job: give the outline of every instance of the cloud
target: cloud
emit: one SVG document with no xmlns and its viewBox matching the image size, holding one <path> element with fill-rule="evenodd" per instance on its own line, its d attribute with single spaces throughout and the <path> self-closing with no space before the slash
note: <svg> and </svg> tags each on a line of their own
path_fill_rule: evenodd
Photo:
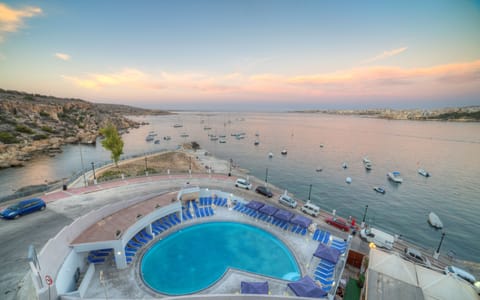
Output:
<svg viewBox="0 0 480 300">
<path fill-rule="evenodd" d="M 399 54 L 400 54 L 408 49 L 408 47 L 403 47 L 395 49 L 388 51 L 384 51 L 380 54 L 376 55 L 376 56 L 365 60 L 360 63 L 364 64 L 368 64 L 377 61 L 381 60 L 398 55 Z"/>
<path fill-rule="evenodd" d="M 80 87 L 112 95 L 116 93 L 121 96 L 129 94 L 140 95 L 157 99 L 207 99 L 211 100 L 232 99 L 289 99 L 310 98 L 318 99 L 332 97 L 358 97 L 362 96 L 395 97 L 399 98 L 410 95 L 428 95 L 432 94 L 441 95 L 445 92 L 453 92 L 459 89 L 480 92 L 480 60 L 475 61 L 455 63 L 419 68 L 408 68 L 385 66 L 369 66 L 336 71 L 328 73 L 289 75 L 268 73 L 264 74 L 246 74 L 237 72 L 233 73 L 216 74 L 197 72 L 168 72 L 164 71 L 154 74 L 148 74 L 140 70 L 128 68 L 116 73 L 95 73 L 82 76 L 63 76 L 64 79 Z"/>
<path fill-rule="evenodd" d="M 18 31 L 24 24 L 24 19 L 33 17 L 42 13 L 42 9 L 38 7 L 34 7 L 30 6 L 19 9 L 14 9 L 6 5 L 7 4 L 0 3 L 0 43 L 4 40 L 6 34 Z"/>
<path fill-rule="evenodd" d="M 54 56 L 59 59 L 65 61 L 71 60 L 69 59 L 71 58 L 70 55 L 62 53 L 55 53 Z"/>
</svg>

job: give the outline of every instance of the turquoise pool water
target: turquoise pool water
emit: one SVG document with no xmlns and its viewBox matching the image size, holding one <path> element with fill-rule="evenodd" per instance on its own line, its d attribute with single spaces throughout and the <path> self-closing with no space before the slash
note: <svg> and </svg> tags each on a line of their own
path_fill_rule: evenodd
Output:
<svg viewBox="0 0 480 300">
<path fill-rule="evenodd" d="M 210 286 L 220 279 L 228 268 L 233 268 L 280 279 L 293 280 L 300 279 L 300 270 L 293 255 L 281 241 L 271 234 L 259 228 L 246 224 L 230 222 L 213 222 L 200 224 L 185 228 L 168 236 L 155 244 L 146 252 L 141 261 L 140 271 L 145 284 L 155 291 L 170 295 L 183 295 L 197 292 Z"/>
</svg>

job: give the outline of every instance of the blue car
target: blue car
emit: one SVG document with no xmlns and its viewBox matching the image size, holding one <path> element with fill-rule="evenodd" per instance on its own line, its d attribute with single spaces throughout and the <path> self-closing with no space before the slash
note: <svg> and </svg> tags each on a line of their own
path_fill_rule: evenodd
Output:
<svg viewBox="0 0 480 300">
<path fill-rule="evenodd" d="M 2 218 L 11 219 L 16 219 L 23 215 L 31 213 L 40 210 L 44 210 L 46 207 L 46 203 L 42 199 L 38 198 L 33 198 L 31 199 L 23 200 L 13 205 L 8 207 L 1 212 L 0 215 Z"/>
</svg>

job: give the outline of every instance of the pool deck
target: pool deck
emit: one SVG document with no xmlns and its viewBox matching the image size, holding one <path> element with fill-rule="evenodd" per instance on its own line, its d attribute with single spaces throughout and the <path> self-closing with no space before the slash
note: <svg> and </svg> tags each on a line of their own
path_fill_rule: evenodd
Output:
<svg viewBox="0 0 480 300">
<path fill-rule="evenodd" d="M 231 221 L 250 224 L 263 229 L 271 233 L 284 242 L 294 255 L 303 276 L 307 273 L 312 256 L 318 246 L 318 242 L 313 240 L 309 234 L 304 236 L 280 229 L 280 228 L 268 223 L 254 219 L 236 211 L 228 209 L 224 207 L 216 207 L 214 216 L 195 219 L 187 221 L 157 236 L 154 241 L 150 242 L 149 246 L 168 235 L 178 231 L 185 227 L 204 222 L 227 221 Z M 109 298 L 146 298 L 167 296 L 154 292 L 143 284 L 139 273 L 141 258 L 149 247 L 144 247 L 136 256 L 134 263 L 124 270 L 117 270 L 112 260 L 103 265 L 96 266 L 96 274 L 94 277 L 98 278 L 101 269 L 105 276 L 105 287 L 102 286 L 99 281 L 93 280 L 86 295 L 86 298 L 98 298 L 105 297 L 105 289 Z M 195 294 L 198 295 L 223 294 L 240 294 L 240 281 L 268 281 L 271 295 L 283 295 L 294 296 L 287 286 L 288 281 L 281 280 L 230 269 L 223 277 L 212 286 Z M 191 254 L 198 255 L 201 260 L 202 254 Z"/>
</svg>

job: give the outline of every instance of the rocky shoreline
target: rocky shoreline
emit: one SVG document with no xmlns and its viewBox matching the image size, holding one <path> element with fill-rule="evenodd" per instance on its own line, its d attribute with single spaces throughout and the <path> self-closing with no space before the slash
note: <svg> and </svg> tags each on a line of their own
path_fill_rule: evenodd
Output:
<svg viewBox="0 0 480 300">
<path fill-rule="evenodd" d="M 0 168 L 18 167 L 22 166 L 39 155 L 54 156 L 62 151 L 62 145 L 75 143 L 94 144 L 99 136 L 99 129 L 112 122 L 121 132 L 146 124 L 136 122 L 129 119 L 125 115 L 153 115 L 170 114 L 166 111 L 141 109 L 123 105 L 103 104 L 97 104 L 77 99 L 67 99 L 0 89 Z"/>
</svg>

